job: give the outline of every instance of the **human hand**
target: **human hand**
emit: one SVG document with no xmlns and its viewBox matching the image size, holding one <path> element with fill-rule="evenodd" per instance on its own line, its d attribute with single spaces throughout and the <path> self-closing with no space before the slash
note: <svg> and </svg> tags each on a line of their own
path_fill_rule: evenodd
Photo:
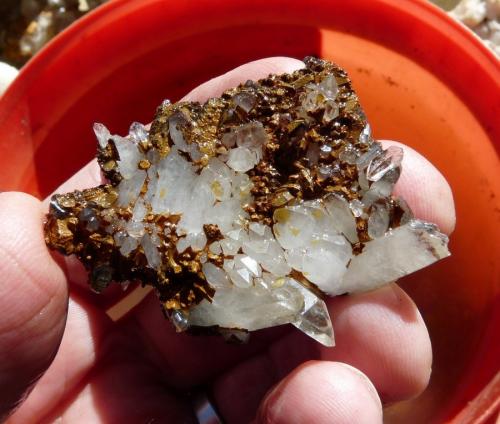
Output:
<svg viewBox="0 0 500 424">
<path fill-rule="evenodd" d="M 330 298 L 328 304 L 336 335 L 336 348 L 325 348 L 292 328 L 276 328 L 253 333 L 247 346 L 226 345 L 221 339 L 177 334 L 162 314 L 155 295 L 151 294 L 120 321 L 113 322 L 105 311 L 123 295 L 119 287 L 111 287 L 99 296 L 88 289 L 86 272 L 77 260 L 50 253 L 44 243 L 42 224 L 48 205 L 23 193 L 1 193 L 0 198 L 0 274 L 4 278 L 0 287 L 0 308 L 3 312 L 0 325 L 0 416 L 6 417 L 19 405 L 8 421 L 13 423 L 52 422 L 60 419 L 72 423 L 196 422 L 189 395 L 192 391 L 207 390 L 225 422 L 322 423 L 376 423 L 382 420 L 382 404 L 414 397 L 426 387 L 430 374 L 432 358 L 429 336 L 417 308 L 408 296 L 395 284 L 368 293 Z M 402 175 L 396 187 L 396 195 L 404 196 L 418 218 L 437 223 L 443 232 L 452 232 L 455 221 L 453 201 L 450 189 L 441 174 L 418 153 L 405 146 Z M 273 58 L 250 63 L 206 83 L 189 93 L 186 99 L 203 101 L 247 79 L 258 79 L 270 73 L 290 72 L 302 66 L 302 62 L 285 58 Z M 101 182 L 98 165 L 93 161 L 56 191 L 63 192 L 95 186 Z"/>
</svg>

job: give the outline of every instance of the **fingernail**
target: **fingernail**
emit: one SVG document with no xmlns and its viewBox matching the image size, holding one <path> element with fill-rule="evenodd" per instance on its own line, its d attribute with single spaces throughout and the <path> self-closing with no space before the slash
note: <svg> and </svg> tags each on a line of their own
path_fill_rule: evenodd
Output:
<svg viewBox="0 0 500 424">
<path fill-rule="evenodd" d="M 356 368 L 350 365 L 345 363 L 339 362 L 339 364 L 345 367 L 360 377 L 363 381 L 368 389 L 369 392 L 372 397 L 378 405 L 382 408 L 382 404 L 378 393 L 375 387 L 369 378 L 362 372 Z"/>
</svg>

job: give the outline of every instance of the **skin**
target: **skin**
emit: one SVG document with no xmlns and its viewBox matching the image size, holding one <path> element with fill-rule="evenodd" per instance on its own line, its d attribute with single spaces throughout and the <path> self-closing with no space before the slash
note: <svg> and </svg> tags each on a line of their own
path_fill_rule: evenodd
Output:
<svg viewBox="0 0 500 424">
<path fill-rule="evenodd" d="M 0 193 L 0 311 L 0 415 L 10 423 L 53 422 L 85 423 L 146 422 L 196 423 L 189 395 L 208 391 L 225 422 L 288 423 L 382 423 L 382 404 L 415 397 L 425 389 L 431 372 L 432 356 L 430 340 L 423 320 L 412 300 L 395 284 L 367 293 L 329 299 L 328 304 L 335 328 L 337 347 L 328 349 L 289 327 L 265 330 L 252 334 L 251 343 L 241 346 L 227 345 L 219 338 L 193 337 L 175 333 L 163 316 L 153 293 L 120 321 L 112 322 L 104 310 L 123 296 L 121 290 L 111 289 L 99 296 L 91 292 L 86 285 L 86 272 L 74 258 L 64 258 L 48 250 L 44 244 L 42 226 L 48 203 L 22 193 Z M 404 197 L 419 218 L 437 223 L 443 232 L 450 233 L 455 225 L 454 205 L 450 188 L 442 175 L 424 158 L 409 147 L 403 146 L 405 153 L 402 176 L 396 187 L 396 194 Z M 258 79 L 270 73 L 291 72 L 303 63 L 287 58 L 270 58 L 247 64 L 202 85 L 187 95 L 185 99 L 202 101 L 248 79 Z M 94 186 L 102 180 L 94 160 L 56 191 L 63 192 Z M 385 146 L 397 143 L 386 141 Z"/>
</svg>

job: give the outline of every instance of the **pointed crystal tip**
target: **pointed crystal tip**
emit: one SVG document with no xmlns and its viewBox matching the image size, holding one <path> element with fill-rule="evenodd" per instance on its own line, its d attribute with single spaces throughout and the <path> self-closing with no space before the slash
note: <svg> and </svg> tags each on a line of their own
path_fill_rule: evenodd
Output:
<svg viewBox="0 0 500 424">
<path fill-rule="evenodd" d="M 329 332 L 324 333 L 318 332 L 311 326 L 305 325 L 303 321 L 293 323 L 294 326 L 310 337 L 323 345 L 327 347 L 331 347 L 335 346 L 335 343 L 332 326 L 330 324 Z"/>
<path fill-rule="evenodd" d="M 293 323 L 294 326 L 299 329 L 307 335 L 315 340 L 328 347 L 331 347 L 335 345 L 333 328 L 327 307 L 324 301 L 318 297 L 299 283 L 291 279 L 291 283 L 300 290 L 304 298 L 304 310 L 298 315 Z"/>
</svg>

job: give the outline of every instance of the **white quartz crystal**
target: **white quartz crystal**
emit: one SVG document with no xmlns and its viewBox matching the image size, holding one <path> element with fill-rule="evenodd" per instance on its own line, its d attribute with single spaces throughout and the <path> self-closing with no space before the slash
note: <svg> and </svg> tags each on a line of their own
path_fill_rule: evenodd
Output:
<svg viewBox="0 0 500 424">
<path fill-rule="evenodd" d="M 340 196 L 336 195 L 329 195 L 325 201 L 325 207 L 331 217 L 332 226 L 340 232 L 352 243 L 356 243 L 358 240 L 355 218 L 351 210 L 348 202 Z"/>
<path fill-rule="evenodd" d="M 372 239 L 378 238 L 384 235 L 388 229 L 390 220 L 389 211 L 387 205 L 383 203 L 374 203 L 372 207 L 370 215 L 368 219 L 368 234 Z"/>
<path fill-rule="evenodd" d="M 154 244 L 150 235 L 145 233 L 141 240 L 141 244 L 143 248 L 148 262 L 148 266 L 154 269 L 158 268 L 161 262 L 161 258 L 159 254 L 158 249 Z"/>
<path fill-rule="evenodd" d="M 227 200 L 231 197 L 232 189 L 232 183 L 233 173 L 229 167 L 217 158 L 211 158 L 207 165 L 201 172 L 198 184 L 202 184 L 208 186 L 212 192 L 215 199 L 220 201 Z"/>
<path fill-rule="evenodd" d="M 202 270 L 207 280 L 211 285 L 217 289 L 222 288 L 231 288 L 231 283 L 225 271 L 211 263 L 208 262 L 202 265 Z"/>
<path fill-rule="evenodd" d="M 118 168 L 121 175 L 126 179 L 132 178 L 137 170 L 139 161 L 144 158 L 138 147 L 136 143 L 131 143 L 129 139 L 115 135 L 111 138 L 118 152 L 119 157 L 118 164 Z"/>
<path fill-rule="evenodd" d="M 135 171 L 137 172 L 127 179 L 124 178 L 120 184 L 119 189 L 118 205 L 122 206 L 126 206 L 130 204 L 134 204 L 138 197 L 146 178 L 146 171 Z"/>
<path fill-rule="evenodd" d="M 137 222 L 142 222 L 145 217 L 147 213 L 147 208 L 144 202 L 143 198 L 139 198 L 135 204 L 133 211 L 133 217 L 132 219 Z"/>
<path fill-rule="evenodd" d="M 334 76 L 330 74 L 330 75 L 326 76 L 318 85 L 318 88 L 320 92 L 324 95 L 326 99 L 331 100 L 335 100 L 336 97 L 338 93 L 338 86 L 336 80 Z"/>
<path fill-rule="evenodd" d="M 296 322 L 300 313 L 304 310 L 304 297 L 301 290 L 289 284 L 276 288 L 266 288 L 261 285 L 245 287 L 234 286 L 217 290 L 211 303 L 205 300 L 190 310 L 189 321 L 191 325 L 206 326 L 218 325 L 224 327 L 246 329 L 251 331 L 283 324 Z"/>
<path fill-rule="evenodd" d="M 142 124 L 138 122 L 133 122 L 130 127 L 129 132 L 129 136 L 136 142 L 140 142 L 146 140 L 148 136 L 148 132 L 145 126 Z"/>
<path fill-rule="evenodd" d="M 111 135 L 108 129 L 101 123 L 94 123 L 93 128 L 95 134 L 98 141 L 100 147 L 104 149 L 107 145 Z"/>
<path fill-rule="evenodd" d="M 353 258 L 338 290 L 334 294 L 350 293 L 369 290 L 373 289 L 423 268 L 444 257 L 449 256 L 449 252 L 447 248 L 447 238 L 433 229 L 426 226 L 427 224 L 417 220 L 413 220 L 407 224 L 392 230 L 381 237 L 367 243 L 362 253 Z"/>
<path fill-rule="evenodd" d="M 240 172 L 244 172 L 248 171 L 254 167 L 258 162 L 258 157 L 256 152 L 249 149 L 245 147 L 238 147 L 230 150 L 229 155 L 227 162 L 227 165 L 235 171 Z"/>
<path fill-rule="evenodd" d="M 125 256 L 127 256 L 133 251 L 136 249 L 139 243 L 137 239 L 132 237 L 125 237 L 120 248 L 120 253 Z"/>
<path fill-rule="evenodd" d="M 312 213 L 306 208 L 300 205 L 277 209 L 274 213 L 274 219 L 275 223 L 273 230 L 276 238 L 283 248 L 286 249 L 299 248 L 309 241 L 312 236 L 314 224 Z"/>
</svg>

